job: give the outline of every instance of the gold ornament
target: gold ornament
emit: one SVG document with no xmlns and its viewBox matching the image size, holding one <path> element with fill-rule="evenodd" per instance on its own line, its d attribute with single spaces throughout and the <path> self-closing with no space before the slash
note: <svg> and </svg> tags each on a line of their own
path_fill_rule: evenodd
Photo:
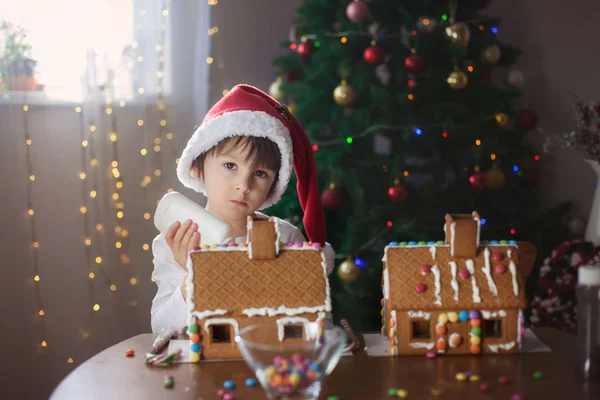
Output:
<svg viewBox="0 0 600 400">
<path fill-rule="evenodd" d="M 285 94 L 281 89 L 282 79 L 281 77 L 277 77 L 276 81 L 275 81 L 270 85 L 269 90 L 269 94 L 275 99 L 279 101 L 281 101 L 285 100 L 286 95 Z"/>
<path fill-rule="evenodd" d="M 463 22 L 458 22 L 450 25 L 445 29 L 446 34 L 450 39 L 451 42 L 458 45 L 462 47 L 467 47 L 469 43 L 470 39 L 470 34 L 471 36 L 470 30 L 467 24 Z"/>
<path fill-rule="evenodd" d="M 447 82 L 451 88 L 456 89 L 460 89 L 464 88 L 467 84 L 468 82 L 468 78 L 465 72 L 464 72 L 457 69 L 451 73 L 447 78 Z"/>
<path fill-rule="evenodd" d="M 482 62 L 488 64 L 496 64 L 499 60 L 501 56 L 501 52 L 499 47 L 497 45 L 493 45 L 485 48 L 482 54 L 481 59 Z"/>
<path fill-rule="evenodd" d="M 486 172 L 486 180 L 487 188 L 494 190 L 498 190 L 503 188 L 506 182 L 506 178 L 504 172 L 498 167 L 495 166 Z"/>
<path fill-rule="evenodd" d="M 494 118 L 499 127 L 500 126 L 503 127 L 507 125 L 509 121 L 509 118 L 507 114 L 503 113 L 496 113 L 495 115 L 494 113 Z"/>
<path fill-rule="evenodd" d="M 356 94 L 353 88 L 344 80 L 342 80 L 341 84 L 336 87 L 333 94 L 333 97 L 336 103 L 341 106 L 347 106 L 353 103 L 356 97 Z"/>
<path fill-rule="evenodd" d="M 338 274 L 341 280 L 345 282 L 349 283 L 353 282 L 357 280 L 360 273 L 360 269 L 349 256 L 345 261 L 341 263 L 338 269 Z"/>
</svg>

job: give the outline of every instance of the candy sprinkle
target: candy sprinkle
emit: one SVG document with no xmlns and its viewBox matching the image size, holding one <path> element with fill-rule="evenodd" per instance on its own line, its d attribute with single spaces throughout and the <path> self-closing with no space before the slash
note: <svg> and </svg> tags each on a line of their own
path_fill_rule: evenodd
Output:
<svg viewBox="0 0 600 400">
<path fill-rule="evenodd" d="M 133 349 L 129 349 L 127 350 L 126 350 L 125 354 L 127 357 L 131 357 L 134 356 L 135 352 Z"/>
<path fill-rule="evenodd" d="M 461 381 L 465 381 L 467 377 L 466 376 L 464 373 L 457 373 L 455 376 L 456 380 Z"/>
<path fill-rule="evenodd" d="M 398 397 L 401 398 L 406 398 L 408 396 L 408 392 L 406 390 L 402 389 L 398 389 L 397 394 Z"/>
<path fill-rule="evenodd" d="M 544 377 L 544 373 L 541 371 L 535 371 L 533 375 L 534 378 L 537 379 L 542 379 Z"/>
<path fill-rule="evenodd" d="M 234 381 L 232 380 L 228 380 L 224 382 L 224 385 L 225 389 L 234 389 L 235 387 L 236 386 Z"/>
<path fill-rule="evenodd" d="M 245 382 L 246 386 L 250 387 L 254 387 L 258 384 L 257 383 L 256 379 L 252 378 L 247 378 Z"/>
</svg>

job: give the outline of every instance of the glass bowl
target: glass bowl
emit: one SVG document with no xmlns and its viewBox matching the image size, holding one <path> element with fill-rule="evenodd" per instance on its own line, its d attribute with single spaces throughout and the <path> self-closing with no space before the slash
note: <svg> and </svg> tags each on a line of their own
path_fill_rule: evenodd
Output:
<svg viewBox="0 0 600 400">
<path fill-rule="evenodd" d="M 255 373 L 258 380 L 264 388 L 269 399 L 285 398 L 294 399 L 318 399 L 323 379 L 333 371 L 341 356 L 347 337 L 344 329 L 328 321 L 322 321 L 303 324 L 302 334 L 289 339 L 280 340 L 284 334 L 284 327 L 275 323 L 268 323 L 249 326 L 241 330 L 235 338 L 238 347 L 247 364 Z"/>
</svg>

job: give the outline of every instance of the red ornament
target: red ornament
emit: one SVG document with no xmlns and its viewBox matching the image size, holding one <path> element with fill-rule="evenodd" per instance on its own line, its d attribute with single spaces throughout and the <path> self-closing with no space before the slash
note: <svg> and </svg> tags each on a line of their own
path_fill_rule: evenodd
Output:
<svg viewBox="0 0 600 400">
<path fill-rule="evenodd" d="M 530 130 L 534 128 L 537 124 L 538 117 L 536 113 L 528 108 L 523 108 L 525 109 L 521 110 L 517 116 L 517 125 L 523 129 Z"/>
<path fill-rule="evenodd" d="M 368 64 L 373 65 L 377 65 L 383 62 L 385 57 L 385 54 L 382 48 L 378 46 L 371 46 L 364 50 L 364 59 Z"/>
<path fill-rule="evenodd" d="M 343 196 L 340 190 L 334 187 L 330 187 L 330 188 L 324 191 L 321 198 L 323 207 L 327 209 L 334 210 L 339 208 L 343 203 Z"/>
<path fill-rule="evenodd" d="M 479 172 L 475 173 L 469 177 L 469 181 L 473 189 L 477 190 L 478 191 L 485 189 L 486 185 L 486 177 L 485 173 Z"/>
<path fill-rule="evenodd" d="M 369 13 L 369 6 L 367 2 L 361 1 L 352 1 L 347 7 L 346 12 L 348 19 L 353 22 L 359 22 L 365 19 Z"/>
<path fill-rule="evenodd" d="M 405 67 L 408 72 L 413 73 L 417 73 L 421 72 L 424 66 L 424 61 L 422 57 L 420 55 L 416 54 L 411 54 L 405 58 Z"/>
<path fill-rule="evenodd" d="M 393 186 L 388 189 L 388 195 L 390 198 L 392 202 L 397 203 L 403 202 L 407 199 L 408 195 L 408 193 L 406 189 L 403 185 L 399 184 L 394 186 Z"/>
<path fill-rule="evenodd" d="M 314 46 L 311 42 L 307 41 L 307 42 L 300 43 L 297 47 L 297 52 L 300 56 L 302 59 L 307 60 L 310 58 L 314 51 Z"/>
</svg>

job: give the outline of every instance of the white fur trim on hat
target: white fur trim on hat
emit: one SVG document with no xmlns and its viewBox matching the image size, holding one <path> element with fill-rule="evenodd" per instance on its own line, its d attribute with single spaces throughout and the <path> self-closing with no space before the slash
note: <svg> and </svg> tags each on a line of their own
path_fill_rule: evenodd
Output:
<svg viewBox="0 0 600 400">
<path fill-rule="evenodd" d="M 192 170 L 193 161 L 201 154 L 209 150 L 225 138 L 239 136 L 251 136 L 268 138 L 278 145 L 281 155 L 281 166 L 279 172 L 279 179 L 273 192 L 260 207 L 261 210 L 277 203 L 285 191 L 290 179 L 293 165 L 293 150 L 290 134 L 286 126 L 279 120 L 262 111 L 240 110 L 224 113 L 205 122 L 197 128 L 184 149 L 177 167 L 177 176 L 183 185 L 206 195 L 206 190 L 203 180 L 196 176 Z"/>
</svg>

